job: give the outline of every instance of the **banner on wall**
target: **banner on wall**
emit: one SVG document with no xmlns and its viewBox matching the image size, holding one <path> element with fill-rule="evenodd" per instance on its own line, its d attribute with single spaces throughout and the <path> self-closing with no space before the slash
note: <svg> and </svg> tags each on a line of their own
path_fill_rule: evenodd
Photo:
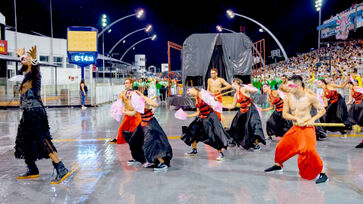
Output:
<svg viewBox="0 0 363 204">
<path fill-rule="evenodd" d="M 335 30 L 336 32 L 336 39 L 339 40 L 345 40 L 348 38 L 349 34 L 349 26 L 351 25 L 350 12 L 348 11 L 346 11 L 339 14 L 337 14 L 337 19 L 336 23 L 337 25 Z"/>
</svg>

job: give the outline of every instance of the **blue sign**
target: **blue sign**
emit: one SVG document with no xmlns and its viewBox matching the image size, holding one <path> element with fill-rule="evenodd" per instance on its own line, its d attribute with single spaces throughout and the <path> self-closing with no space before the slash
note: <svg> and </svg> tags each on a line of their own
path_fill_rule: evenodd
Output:
<svg viewBox="0 0 363 204">
<path fill-rule="evenodd" d="M 78 52 L 68 52 L 69 63 L 77 64 L 81 65 L 85 66 L 83 65 L 95 64 L 97 59 L 97 53 L 91 52 L 82 52 L 84 53 Z"/>
<path fill-rule="evenodd" d="M 72 26 L 67 28 L 67 50 L 69 62 L 70 63 L 76 64 L 80 66 L 86 66 L 92 64 L 96 64 L 98 53 L 98 36 L 97 38 L 98 31 L 95 27 L 76 26 Z"/>
</svg>

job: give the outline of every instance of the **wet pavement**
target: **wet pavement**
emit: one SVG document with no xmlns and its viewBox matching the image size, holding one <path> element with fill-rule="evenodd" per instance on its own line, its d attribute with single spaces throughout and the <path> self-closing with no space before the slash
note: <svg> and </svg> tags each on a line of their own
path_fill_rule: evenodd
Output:
<svg viewBox="0 0 363 204">
<path fill-rule="evenodd" d="M 5 110 L 0 110 L 0 203 L 126 203 L 196 203 L 200 204 L 219 203 L 330 203 L 362 203 L 363 197 L 363 150 L 354 148 L 362 139 L 362 133 L 352 133 L 345 139 L 333 134 L 325 141 L 318 142 L 317 149 L 322 158 L 329 177 L 328 183 L 317 185 L 312 181 L 302 179 L 298 174 L 297 156 L 286 162 L 283 174 L 265 174 L 262 170 L 273 165 L 274 151 L 277 142 L 273 141 L 262 147 L 261 152 L 251 152 L 235 148 L 226 151 L 226 159 L 222 162 L 215 161 L 217 153 L 214 149 L 203 144 L 198 144 L 199 155 L 191 158 L 184 157 L 184 153 L 191 149 L 178 138 L 181 134 L 181 126 L 189 124 L 192 119 L 188 121 L 182 121 L 174 119 L 174 109 L 170 109 L 163 106 L 155 110 L 155 114 L 164 130 L 170 138 L 174 156 L 171 162 L 171 167 L 167 173 L 155 173 L 148 169 L 137 167 L 127 166 L 126 162 L 131 158 L 128 145 L 109 144 L 108 140 L 116 136 L 120 123 L 112 119 L 109 114 L 110 104 L 95 108 L 88 108 L 85 112 L 78 108 L 59 108 L 47 109 L 51 130 L 59 155 L 67 167 L 72 170 L 72 175 L 59 185 L 50 185 L 53 170 L 50 160 L 42 160 L 37 162 L 40 172 L 39 179 L 17 180 L 16 176 L 25 172 L 25 165 L 23 160 L 16 160 L 13 155 L 13 148 L 17 130 L 17 126 L 22 114 L 19 109 Z M 231 122 L 235 112 L 225 112 L 227 123 Z M 267 121 L 267 113 L 262 120 Z"/>
</svg>

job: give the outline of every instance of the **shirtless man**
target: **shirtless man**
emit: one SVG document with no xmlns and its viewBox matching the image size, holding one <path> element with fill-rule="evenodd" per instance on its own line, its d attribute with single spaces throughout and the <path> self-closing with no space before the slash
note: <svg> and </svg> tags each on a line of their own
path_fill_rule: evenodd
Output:
<svg viewBox="0 0 363 204">
<path fill-rule="evenodd" d="M 222 91 L 226 90 L 231 89 L 231 85 L 228 83 L 222 78 L 218 77 L 218 72 L 216 68 L 212 68 L 210 73 L 211 77 L 211 78 L 208 79 L 207 84 L 207 91 L 208 91 L 214 95 L 221 104 L 222 104 L 222 94 L 221 96 Z M 225 122 L 225 118 L 224 118 L 223 114 L 216 112 L 216 113 L 218 117 L 221 121 L 224 127 L 226 128 L 227 126 Z M 223 88 L 221 87 L 224 86 Z"/>
<path fill-rule="evenodd" d="M 315 178 L 319 175 L 319 177 L 316 181 L 317 184 L 325 182 L 329 179 L 323 171 L 323 163 L 316 149 L 316 142 L 315 127 L 313 126 L 313 122 L 325 114 L 325 109 L 320 104 L 317 98 L 310 94 L 308 94 L 304 91 L 302 77 L 294 74 L 289 80 L 287 84 L 290 94 L 284 101 L 283 112 L 283 117 L 288 120 L 292 120 L 294 123 L 293 127 L 286 133 L 276 147 L 275 156 L 275 165 L 265 170 L 265 172 L 282 171 L 283 163 L 298 153 L 298 160 L 299 174 L 305 179 L 311 180 Z M 311 108 L 313 107 L 319 111 L 313 118 L 310 114 Z"/>
</svg>

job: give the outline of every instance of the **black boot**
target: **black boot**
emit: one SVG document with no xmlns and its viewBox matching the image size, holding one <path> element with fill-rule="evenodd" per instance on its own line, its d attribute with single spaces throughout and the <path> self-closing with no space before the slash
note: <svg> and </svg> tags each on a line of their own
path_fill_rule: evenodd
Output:
<svg viewBox="0 0 363 204">
<path fill-rule="evenodd" d="M 363 142 L 359 144 L 354 148 L 363 148 Z"/>
<path fill-rule="evenodd" d="M 62 162 L 56 163 L 53 162 L 53 165 L 56 170 L 57 174 L 56 178 L 51 181 L 51 184 L 58 184 L 65 180 L 70 174 L 70 173 L 67 168 L 66 169 Z"/>
<path fill-rule="evenodd" d="M 27 168 L 28 168 L 26 173 L 21 175 L 16 178 L 20 179 L 37 178 L 39 177 L 39 171 L 34 161 L 25 161 L 26 165 L 27 163 Z"/>
</svg>

